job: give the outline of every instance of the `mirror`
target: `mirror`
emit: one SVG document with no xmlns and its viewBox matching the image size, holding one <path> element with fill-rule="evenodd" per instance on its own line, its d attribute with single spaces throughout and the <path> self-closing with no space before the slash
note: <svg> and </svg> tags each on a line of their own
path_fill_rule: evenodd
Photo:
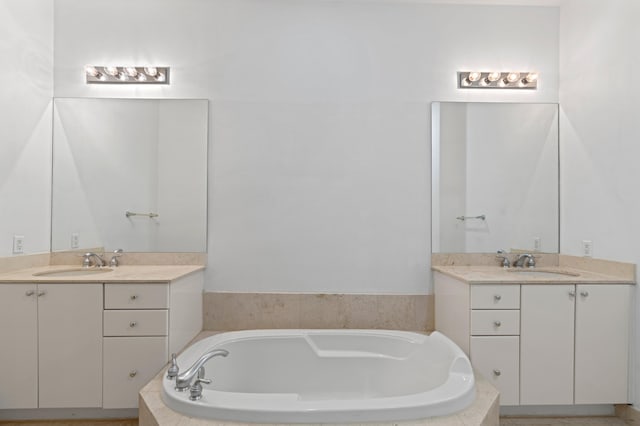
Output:
<svg viewBox="0 0 640 426">
<path fill-rule="evenodd" d="M 51 251 L 101 247 L 108 252 L 120 248 L 130 252 L 206 252 L 207 194 L 207 148 L 208 100 L 124 99 L 55 98 L 54 103 L 53 136 L 53 167 Z"/>
<path fill-rule="evenodd" d="M 535 251 L 550 253 L 559 253 L 559 159 L 558 104 L 476 103 L 438 102 L 432 104 L 432 253 L 491 253 L 499 249 Z"/>
</svg>

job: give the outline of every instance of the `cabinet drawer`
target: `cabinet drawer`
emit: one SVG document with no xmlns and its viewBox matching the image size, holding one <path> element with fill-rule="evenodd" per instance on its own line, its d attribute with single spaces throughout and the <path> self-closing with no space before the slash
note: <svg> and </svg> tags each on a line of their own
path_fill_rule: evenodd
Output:
<svg viewBox="0 0 640 426">
<path fill-rule="evenodd" d="M 520 310 L 473 310 L 471 313 L 471 335 L 519 335 L 520 327 Z"/>
<path fill-rule="evenodd" d="M 138 394 L 141 388 L 155 376 L 168 360 L 167 349 L 167 337 L 104 337 L 103 394 L 103 408 L 138 408 Z"/>
<path fill-rule="evenodd" d="M 520 309 L 520 285 L 472 285 L 471 290 L 471 309 Z"/>
<path fill-rule="evenodd" d="M 169 294 L 169 288 L 167 283 L 161 284 L 105 284 L 105 309 L 164 309 L 168 308 Z"/>
<path fill-rule="evenodd" d="M 168 333 L 168 310 L 105 310 L 103 316 L 103 336 L 166 336 Z"/>
<path fill-rule="evenodd" d="M 494 336 L 492 337 L 471 337 L 470 348 L 472 364 L 476 370 L 491 382 L 500 391 L 500 405 L 519 405 L 519 336 Z"/>
</svg>

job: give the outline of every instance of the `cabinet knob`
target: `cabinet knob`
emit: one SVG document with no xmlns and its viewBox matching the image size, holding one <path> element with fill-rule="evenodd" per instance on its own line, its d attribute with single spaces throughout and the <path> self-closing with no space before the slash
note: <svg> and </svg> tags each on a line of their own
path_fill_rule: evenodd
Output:
<svg viewBox="0 0 640 426">
<path fill-rule="evenodd" d="M 47 294 L 47 292 L 43 290 L 44 291 L 39 291 L 37 294 L 38 298 L 39 297 L 43 296 Z"/>
<path fill-rule="evenodd" d="M 580 294 L 582 297 L 587 297 L 589 296 L 589 292 L 587 291 L 581 291 Z"/>
<path fill-rule="evenodd" d="M 499 376 L 501 375 L 501 371 L 499 369 L 495 369 L 494 368 L 493 373 L 495 376 Z"/>
<path fill-rule="evenodd" d="M 130 370 L 129 376 L 130 378 L 134 378 L 138 373 L 137 370 L 132 370 L 131 372 Z"/>
<path fill-rule="evenodd" d="M 27 290 L 25 293 L 26 296 L 33 296 L 35 294 L 35 290 Z"/>
<path fill-rule="evenodd" d="M 494 295 L 495 302 L 496 301 L 500 301 L 501 299 L 501 295 L 497 294 L 498 295 Z"/>
<path fill-rule="evenodd" d="M 575 297 L 576 292 L 574 291 L 576 290 L 570 290 L 568 293 L 570 297 Z"/>
<path fill-rule="evenodd" d="M 137 322 L 135 321 L 131 321 L 133 322 L 130 322 L 129 326 L 132 328 L 137 326 Z"/>
<path fill-rule="evenodd" d="M 494 321 L 494 325 L 497 327 L 500 327 L 501 325 L 501 321 Z"/>
<path fill-rule="evenodd" d="M 136 295 L 131 295 L 130 298 L 132 300 L 137 300 L 138 296 Z"/>
</svg>

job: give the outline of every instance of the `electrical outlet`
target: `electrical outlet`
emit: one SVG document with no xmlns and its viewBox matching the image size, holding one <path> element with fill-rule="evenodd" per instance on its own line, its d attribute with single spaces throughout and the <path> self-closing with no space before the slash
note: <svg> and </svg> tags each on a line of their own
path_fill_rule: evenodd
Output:
<svg viewBox="0 0 640 426">
<path fill-rule="evenodd" d="M 72 233 L 71 236 L 71 247 L 72 249 L 76 249 L 79 248 L 79 234 L 77 233 Z"/>
<path fill-rule="evenodd" d="M 541 249 L 541 238 L 539 237 L 534 237 L 533 240 L 533 247 L 534 251 L 540 251 Z"/>
<path fill-rule="evenodd" d="M 586 257 L 592 257 L 593 255 L 593 244 L 591 240 L 583 240 L 582 242 L 582 246 L 583 256 Z"/>
<path fill-rule="evenodd" d="M 18 235 L 14 235 L 13 240 L 13 254 L 22 254 L 24 251 L 24 236 Z"/>
</svg>

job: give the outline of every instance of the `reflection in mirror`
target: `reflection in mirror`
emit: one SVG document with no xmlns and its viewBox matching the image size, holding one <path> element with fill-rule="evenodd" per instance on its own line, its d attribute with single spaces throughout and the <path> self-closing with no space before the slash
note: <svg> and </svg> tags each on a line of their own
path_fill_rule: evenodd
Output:
<svg viewBox="0 0 640 426">
<path fill-rule="evenodd" d="M 558 104 L 460 103 L 439 102 L 432 105 L 432 253 L 491 253 L 499 249 L 535 251 L 554 253 L 559 252 L 559 207 Z"/>
<path fill-rule="evenodd" d="M 100 247 L 110 251 L 120 248 L 132 252 L 206 252 L 207 188 L 207 139 L 208 105 L 206 100 L 173 100 L 58 98 L 54 100 L 52 218 L 52 251 Z M 126 211 L 143 215 L 127 215 Z"/>
</svg>

